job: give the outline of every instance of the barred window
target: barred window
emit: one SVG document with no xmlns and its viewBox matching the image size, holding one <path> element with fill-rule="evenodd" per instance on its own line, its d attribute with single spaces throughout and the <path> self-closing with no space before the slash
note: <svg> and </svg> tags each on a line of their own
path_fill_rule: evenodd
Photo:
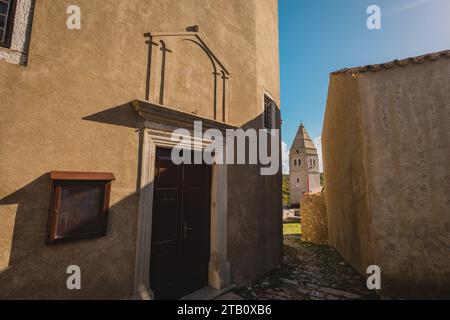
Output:
<svg viewBox="0 0 450 320">
<path fill-rule="evenodd" d="M 275 104 L 273 100 L 271 99 L 266 95 L 264 97 L 264 127 L 267 129 L 273 129 L 274 116 L 275 108 Z"/>
<path fill-rule="evenodd" d="M 16 0 L 0 0 L 0 46 L 6 47 L 10 47 L 11 43 L 11 39 L 13 23 L 14 19 L 15 4 Z"/>
</svg>

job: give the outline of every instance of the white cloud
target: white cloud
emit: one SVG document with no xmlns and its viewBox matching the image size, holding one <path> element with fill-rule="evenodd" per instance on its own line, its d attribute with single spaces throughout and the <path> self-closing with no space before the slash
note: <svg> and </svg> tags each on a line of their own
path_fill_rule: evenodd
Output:
<svg viewBox="0 0 450 320">
<path fill-rule="evenodd" d="M 387 16 L 403 12 L 414 8 L 433 1 L 435 0 L 421 0 L 416 2 L 415 2 L 393 10 L 389 12 L 386 14 Z"/>
<path fill-rule="evenodd" d="M 282 142 L 282 166 L 283 174 L 289 174 L 289 149 L 287 144 L 283 141 Z"/>
<path fill-rule="evenodd" d="M 321 136 L 314 138 L 313 142 L 314 142 L 315 145 L 319 155 L 319 160 L 320 172 L 323 172 L 323 164 L 322 149 Z"/>
</svg>

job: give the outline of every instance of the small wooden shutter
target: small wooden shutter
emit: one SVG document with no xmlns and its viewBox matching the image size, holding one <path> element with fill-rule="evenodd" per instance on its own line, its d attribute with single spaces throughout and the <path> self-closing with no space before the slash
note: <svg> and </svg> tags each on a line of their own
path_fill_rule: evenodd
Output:
<svg viewBox="0 0 450 320">
<path fill-rule="evenodd" d="M 264 127 L 267 129 L 273 129 L 274 107 L 274 103 L 266 94 L 264 97 Z"/>
</svg>

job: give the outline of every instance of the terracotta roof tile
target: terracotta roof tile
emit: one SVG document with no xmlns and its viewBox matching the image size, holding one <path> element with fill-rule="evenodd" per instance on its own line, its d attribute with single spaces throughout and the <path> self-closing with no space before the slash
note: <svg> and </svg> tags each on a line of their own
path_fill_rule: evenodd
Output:
<svg viewBox="0 0 450 320">
<path fill-rule="evenodd" d="M 351 74 L 364 73 L 369 71 L 374 72 L 384 69 L 390 69 L 394 67 L 403 67 L 412 64 L 420 64 L 426 61 L 436 61 L 442 58 L 450 58 L 450 50 L 444 50 L 444 51 L 422 55 L 420 56 L 407 58 L 405 59 L 391 61 L 386 63 L 369 65 L 351 68 L 347 68 L 330 73 L 333 75 L 342 74 Z"/>
</svg>

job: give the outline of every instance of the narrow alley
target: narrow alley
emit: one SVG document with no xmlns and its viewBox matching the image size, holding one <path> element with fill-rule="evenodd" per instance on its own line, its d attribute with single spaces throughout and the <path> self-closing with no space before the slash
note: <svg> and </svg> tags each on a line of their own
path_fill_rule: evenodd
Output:
<svg viewBox="0 0 450 320">
<path fill-rule="evenodd" d="M 347 300 L 357 300 L 378 299 L 377 295 L 366 288 L 365 279 L 358 275 L 350 265 L 344 261 L 337 251 L 327 246 L 319 246 L 301 241 L 300 235 L 285 235 L 283 265 L 250 286 L 237 289 L 222 296 L 220 300 Z"/>
</svg>

